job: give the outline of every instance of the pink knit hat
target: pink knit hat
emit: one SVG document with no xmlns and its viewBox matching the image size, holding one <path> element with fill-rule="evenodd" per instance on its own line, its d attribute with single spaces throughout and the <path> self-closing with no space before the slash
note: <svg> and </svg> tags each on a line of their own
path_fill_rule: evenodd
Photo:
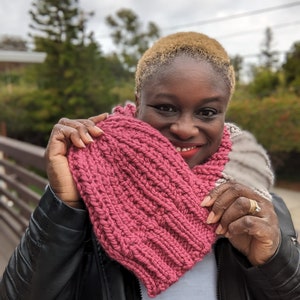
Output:
<svg viewBox="0 0 300 300">
<path fill-rule="evenodd" d="M 147 289 L 149 296 L 154 297 L 179 279 L 186 271 L 190 269 L 210 251 L 215 238 L 215 225 L 205 224 L 209 211 L 199 205 L 202 200 L 216 184 L 216 181 L 222 177 L 222 171 L 228 160 L 228 154 L 231 148 L 229 134 L 225 128 L 221 145 L 218 152 L 206 163 L 195 167 L 191 170 L 170 142 L 155 129 L 143 122 L 134 118 L 134 106 L 128 105 L 124 108 L 118 107 L 110 117 L 99 124 L 105 134 L 83 149 L 71 148 L 68 158 L 70 167 L 80 193 L 87 207 L 95 233 L 101 245 L 109 256 L 134 272 L 137 277 L 143 282 Z"/>
</svg>

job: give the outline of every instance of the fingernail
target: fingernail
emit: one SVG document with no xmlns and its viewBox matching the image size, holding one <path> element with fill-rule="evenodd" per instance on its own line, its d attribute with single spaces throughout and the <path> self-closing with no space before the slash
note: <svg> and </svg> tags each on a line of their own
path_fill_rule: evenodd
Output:
<svg viewBox="0 0 300 300">
<path fill-rule="evenodd" d="M 227 231 L 224 236 L 227 238 L 231 238 L 231 234 Z"/>
<path fill-rule="evenodd" d="M 212 223 L 215 216 L 214 212 L 212 211 L 211 211 L 208 216 L 206 223 L 209 224 L 211 224 Z"/>
<path fill-rule="evenodd" d="M 201 204 L 202 207 L 208 206 L 207 205 L 211 199 L 211 196 L 207 195 L 209 196 L 205 196 Z"/>
<path fill-rule="evenodd" d="M 86 133 L 86 136 L 89 142 L 93 142 L 94 141 L 92 137 L 91 137 L 89 133 Z"/>
<path fill-rule="evenodd" d="M 82 140 L 80 138 L 79 143 L 79 147 L 82 148 L 86 148 L 86 146 Z"/>
<path fill-rule="evenodd" d="M 94 126 L 94 128 L 97 134 L 98 133 L 103 133 L 103 130 L 97 126 Z"/>
<path fill-rule="evenodd" d="M 216 229 L 216 234 L 220 234 L 218 235 L 223 234 L 225 233 L 223 228 L 221 224 L 219 224 Z"/>
</svg>

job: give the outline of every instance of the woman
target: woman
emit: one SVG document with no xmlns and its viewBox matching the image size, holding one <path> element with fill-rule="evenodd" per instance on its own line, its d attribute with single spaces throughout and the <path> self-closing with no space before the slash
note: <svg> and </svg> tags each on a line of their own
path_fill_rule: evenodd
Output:
<svg viewBox="0 0 300 300">
<path fill-rule="evenodd" d="M 31 219 L 29 227 L 9 263 L 0 285 L 1 299 L 148 299 L 246 299 L 300 299 L 299 249 L 289 214 L 280 198 L 269 193 L 273 178 L 266 152 L 257 144 L 252 136 L 233 125 L 225 123 L 226 110 L 234 88 L 234 73 L 227 54 L 218 42 L 199 33 L 178 33 L 161 39 L 145 53 L 138 65 L 136 75 L 136 106 L 118 107 L 112 115 L 103 114 L 86 120 L 63 119 L 54 126 L 46 152 L 49 185 Z"/>
</svg>

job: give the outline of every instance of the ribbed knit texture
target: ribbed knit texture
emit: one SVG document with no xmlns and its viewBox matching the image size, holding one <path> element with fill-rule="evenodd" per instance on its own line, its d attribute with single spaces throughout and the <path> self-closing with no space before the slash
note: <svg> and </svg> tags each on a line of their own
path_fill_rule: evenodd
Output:
<svg viewBox="0 0 300 300">
<path fill-rule="evenodd" d="M 246 185 L 254 190 L 258 194 L 271 202 L 272 198 L 270 191 L 274 183 L 274 176 L 270 160 L 265 149 L 259 144 L 257 142 L 254 136 L 249 132 L 242 130 L 234 124 L 226 123 L 227 130 L 230 134 L 230 138 L 232 142 L 232 150 L 229 154 L 229 161 L 226 165 L 223 171 L 223 178 L 227 181 L 231 181 L 233 180 Z"/>
<path fill-rule="evenodd" d="M 95 233 L 100 243 L 108 255 L 132 271 L 145 285 L 150 297 L 154 297 L 179 279 L 186 271 L 190 269 L 210 251 L 216 237 L 214 232 L 216 225 L 207 225 L 206 221 L 209 211 L 199 205 L 202 200 L 216 184 L 220 178 L 225 165 L 228 161 L 228 155 L 231 149 L 231 143 L 227 129 L 225 127 L 222 142 L 218 151 L 204 164 L 196 166 L 191 170 L 170 142 L 155 129 L 143 122 L 134 118 L 134 106 L 128 105 L 124 108 L 118 107 L 109 118 L 100 123 L 99 127 L 103 129 L 105 134 L 83 149 L 71 148 L 68 158 L 70 167 L 80 193 L 87 207 Z"/>
</svg>

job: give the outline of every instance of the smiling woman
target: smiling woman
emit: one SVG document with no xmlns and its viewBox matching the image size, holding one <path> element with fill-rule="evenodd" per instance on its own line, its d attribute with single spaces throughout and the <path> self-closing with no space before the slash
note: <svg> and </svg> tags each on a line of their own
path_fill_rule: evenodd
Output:
<svg viewBox="0 0 300 300">
<path fill-rule="evenodd" d="M 202 61 L 209 63 L 222 78 L 228 87 L 231 95 L 234 89 L 235 81 L 234 71 L 232 66 L 230 63 L 230 58 L 222 46 L 214 39 L 210 38 L 206 35 L 194 32 L 180 32 L 160 39 L 159 43 L 154 44 L 150 49 L 148 49 L 140 60 L 137 66 L 136 77 L 136 92 L 138 95 L 147 79 L 152 78 L 159 73 L 163 72 L 166 66 L 170 65 L 174 58 L 183 56 L 193 58 L 198 61 Z"/>
<path fill-rule="evenodd" d="M 291 300 L 300 298 L 299 247 L 289 213 L 280 197 L 270 193 L 274 177 L 267 154 L 251 134 L 225 121 L 226 110 L 234 88 L 234 73 L 227 53 L 216 40 L 195 32 L 185 32 L 167 36 L 157 41 L 140 60 L 136 74 L 136 105 L 117 106 L 111 114 L 103 114 L 84 120 L 61 119 L 54 127 L 45 153 L 49 185 L 31 219 L 29 228 L 10 261 L 0 284 L 0 296 L 5 299 L 78 299 L 125 300 L 154 298 L 158 300 L 239 299 Z"/>
<path fill-rule="evenodd" d="M 158 66 L 157 75 L 147 79 L 144 77 L 145 83 L 141 83 L 141 92 L 137 91 L 136 96 L 137 108 L 136 117 L 146 122 L 159 131 L 177 148 L 186 150 L 180 152 L 190 167 L 197 165 L 206 161 L 211 155 L 217 151 L 222 139 L 225 119 L 225 114 L 230 95 L 230 92 L 221 76 L 213 69 L 209 63 L 193 58 L 184 56 L 174 58 L 171 64 L 164 67 Z M 164 70 L 159 72 L 162 67 Z"/>
</svg>

